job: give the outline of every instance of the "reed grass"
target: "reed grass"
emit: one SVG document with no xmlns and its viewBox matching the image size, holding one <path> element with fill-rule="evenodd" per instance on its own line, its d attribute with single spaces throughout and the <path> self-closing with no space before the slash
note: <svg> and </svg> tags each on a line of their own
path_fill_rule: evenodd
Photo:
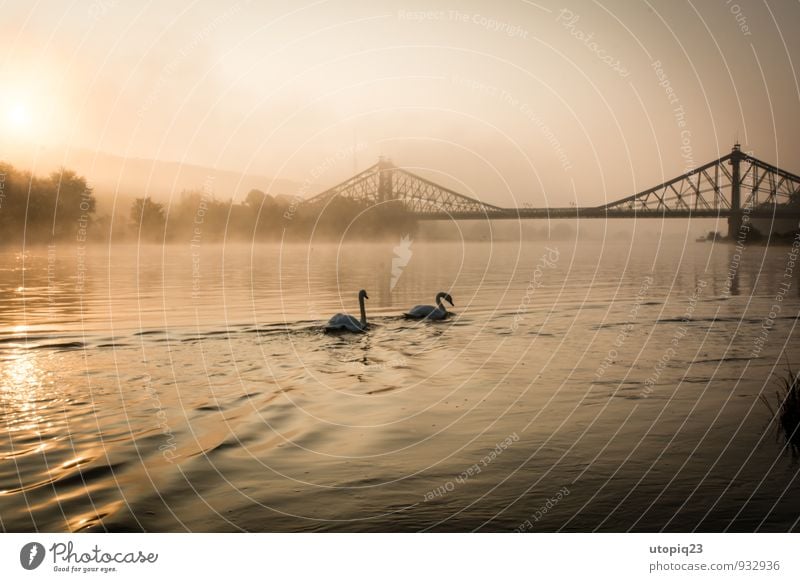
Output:
<svg viewBox="0 0 800 582">
<path fill-rule="evenodd" d="M 791 365 L 787 364 L 786 375 L 777 379 L 778 387 L 775 392 L 775 407 L 773 407 L 766 395 L 762 393 L 759 398 L 768 409 L 777 425 L 778 436 L 783 435 L 786 446 L 790 448 L 793 454 L 800 454 L 800 372 L 796 373 L 792 370 Z"/>
</svg>

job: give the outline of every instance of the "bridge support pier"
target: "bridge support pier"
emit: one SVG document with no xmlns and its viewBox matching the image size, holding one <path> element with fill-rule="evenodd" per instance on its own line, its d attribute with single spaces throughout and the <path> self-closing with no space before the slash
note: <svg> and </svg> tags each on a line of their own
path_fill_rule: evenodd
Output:
<svg viewBox="0 0 800 582">
<path fill-rule="evenodd" d="M 743 219 L 741 210 L 729 214 L 728 221 L 728 238 L 733 240 L 738 237 L 743 223 Z"/>
</svg>

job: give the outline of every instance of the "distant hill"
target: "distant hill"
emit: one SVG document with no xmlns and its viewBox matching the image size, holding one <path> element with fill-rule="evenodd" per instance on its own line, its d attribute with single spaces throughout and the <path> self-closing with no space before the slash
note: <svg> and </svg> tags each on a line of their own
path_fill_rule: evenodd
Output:
<svg viewBox="0 0 800 582">
<path fill-rule="evenodd" d="M 2 158 L 21 169 L 28 170 L 37 175 L 46 175 L 61 166 L 68 168 L 85 177 L 98 198 L 98 210 L 101 214 L 108 211 L 115 196 L 118 204 L 126 208 L 132 199 L 149 195 L 153 200 L 165 203 L 171 199 L 176 203 L 182 190 L 207 190 L 220 200 L 232 199 L 240 203 L 251 189 L 258 189 L 275 196 L 281 195 L 292 198 L 302 192 L 309 196 L 326 189 L 322 186 L 301 189 L 301 182 L 284 179 L 273 179 L 264 175 L 246 174 L 229 170 L 210 168 L 191 164 L 135 158 L 125 158 L 101 152 L 95 152 L 84 149 L 43 149 L 38 152 L 15 148 L 13 155 L 3 152 Z"/>
</svg>

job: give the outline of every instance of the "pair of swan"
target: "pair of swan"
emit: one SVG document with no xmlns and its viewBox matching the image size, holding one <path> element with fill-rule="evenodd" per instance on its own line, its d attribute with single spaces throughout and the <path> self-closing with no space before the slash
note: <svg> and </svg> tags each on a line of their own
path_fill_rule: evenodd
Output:
<svg viewBox="0 0 800 582">
<path fill-rule="evenodd" d="M 362 289 L 358 295 L 360 311 L 360 320 L 350 315 L 346 314 L 338 313 L 331 318 L 325 328 L 326 331 L 338 331 L 343 330 L 357 332 L 362 332 L 366 330 L 368 326 L 366 316 L 365 305 L 365 301 L 368 297 L 367 292 Z M 436 296 L 435 300 L 436 306 L 426 305 L 416 305 L 403 315 L 408 318 L 415 319 L 420 319 L 441 320 L 446 318 L 450 315 L 442 301 L 446 300 L 451 306 L 455 306 L 452 298 L 447 292 L 439 292 Z"/>
</svg>

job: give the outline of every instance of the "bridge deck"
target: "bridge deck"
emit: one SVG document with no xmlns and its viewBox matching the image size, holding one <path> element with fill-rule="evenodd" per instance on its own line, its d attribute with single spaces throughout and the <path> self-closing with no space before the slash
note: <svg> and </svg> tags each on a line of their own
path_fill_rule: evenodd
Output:
<svg viewBox="0 0 800 582">
<path fill-rule="evenodd" d="M 657 211 L 651 210 L 641 211 L 622 209 L 611 209 L 600 207 L 556 207 L 552 208 L 504 208 L 497 211 L 477 212 L 457 212 L 421 213 L 416 215 L 419 220 L 439 220 L 530 219 L 560 219 L 577 218 L 596 219 L 629 218 L 669 219 L 682 218 L 727 218 L 735 213 L 729 209 L 711 210 L 707 209 L 695 210 L 669 210 Z M 783 208 L 774 213 L 771 209 L 753 209 L 748 213 L 751 218 L 774 218 L 778 219 L 793 218 L 800 219 L 800 208 Z"/>
</svg>

